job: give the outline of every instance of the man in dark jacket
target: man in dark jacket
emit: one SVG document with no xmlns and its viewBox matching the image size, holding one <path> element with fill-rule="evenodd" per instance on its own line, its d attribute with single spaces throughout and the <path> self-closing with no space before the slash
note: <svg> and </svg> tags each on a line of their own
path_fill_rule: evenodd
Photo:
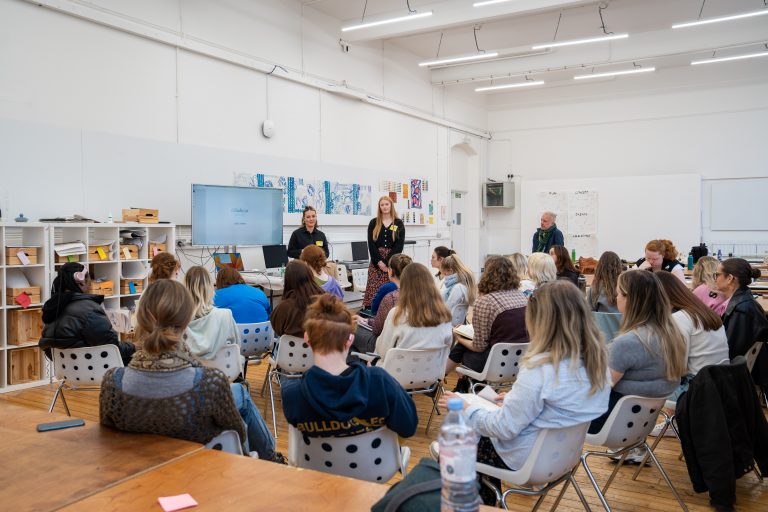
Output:
<svg viewBox="0 0 768 512">
<path fill-rule="evenodd" d="M 557 228 L 556 221 L 557 215 L 553 212 L 547 211 L 542 214 L 540 221 L 540 226 L 533 235 L 532 244 L 532 252 L 540 252 L 549 253 L 550 248 L 554 245 L 565 246 L 563 233 Z"/>
<path fill-rule="evenodd" d="M 61 268 L 53 284 L 52 296 L 43 306 L 44 329 L 38 345 L 45 350 L 47 356 L 51 358 L 50 349 L 56 348 L 65 349 L 114 344 L 119 348 L 123 363 L 127 365 L 136 349 L 132 343 L 119 341 L 117 333 L 113 329 L 102 306 L 103 296 L 84 293 L 88 288 L 89 280 L 87 269 L 79 263 L 66 263 Z"/>
</svg>

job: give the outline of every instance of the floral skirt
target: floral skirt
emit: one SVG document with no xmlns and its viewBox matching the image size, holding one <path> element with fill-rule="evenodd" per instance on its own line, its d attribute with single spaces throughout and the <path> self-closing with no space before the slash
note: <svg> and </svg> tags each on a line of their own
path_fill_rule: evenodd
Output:
<svg viewBox="0 0 768 512">
<path fill-rule="evenodd" d="M 376 293 L 381 286 L 389 281 L 388 273 L 381 270 L 378 266 L 371 263 L 369 266 L 368 271 L 367 282 L 363 300 L 363 308 L 369 309 Z M 387 258 L 392 250 L 388 248 L 380 248 L 378 250 L 381 258 Z"/>
</svg>

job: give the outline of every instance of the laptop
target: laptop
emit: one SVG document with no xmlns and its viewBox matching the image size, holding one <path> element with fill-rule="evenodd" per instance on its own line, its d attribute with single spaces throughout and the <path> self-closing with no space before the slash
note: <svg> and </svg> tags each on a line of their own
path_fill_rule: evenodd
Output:
<svg viewBox="0 0 768 512">
<path fill-rule="evenodd" d="M 366 241 L 361 241 L 357 242 L 351 242 L 352 254 L 352 260 L 346 261 L 340 261 L 350 270 L 367 268 L 369 264 L 369 260 L 368 245 Z"/>
<path fill-rule="evenodd" d="M 244 271 L 243 261 L 240 253 L 214 253 L 213 258 L 215 266 L 215 270 L 218 272 L 224 268 L 233 268 L 239 271 Z"/>
<path fill-rule="evenodd" d="M 267 246 L 263 246 L 262 248 L 267 275 L 274 276 L 281 276 L 280 268 L 287 266 L 288 260 L 287 249 L 285 245 L 271 245 Z"/>
</svg>

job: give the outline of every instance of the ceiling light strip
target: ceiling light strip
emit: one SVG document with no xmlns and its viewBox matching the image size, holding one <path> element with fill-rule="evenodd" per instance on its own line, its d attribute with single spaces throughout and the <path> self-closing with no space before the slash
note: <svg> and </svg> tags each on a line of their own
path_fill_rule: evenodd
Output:
<svg viewBox="0 0 768 512">
<path fill-rule="evenodd" d="M 679 23 L 672 26 L 673 29 L 685 28 L 721 22 L 730 21 L 753 17 L 757 16 L 768 15 L 768 9 L 763 9 L 761 10 L 738 14 L 734 15 L 687 22 Z"/>
<path fill-rule="evenodd" d="M 390 24 L 400 22 L 410 21 L 427 17 L 432 16 L 433 12 L 431 11 L 426 11 L 424 12 L 392 18 L 352 25 L 346 27 L 342 27 L 341 31 L 346 32 Z"/>
<path fill-rule="evenodd" d="M 448 64 L 474 61 L 498 57 L 498 52 L 485 52 L 487 53 L 482 53 L 464 56 L 450 57 L 442 59 L 427 61 L 419 63 L 419 67 L 431 66 L 435 66 Z"/>
<path fill-rule="evenodd" d="M 731 61 L 748 59 L 768 56 L 768 51 L 764 52 L 760 52 L 756 53 L 739 55 L 735 56 L 708 59 L 693 61 L 692 60 L 691 65 L 695 65 L 715 63 Z"/>
<path fill-rule="evenodd" d="M 524 82 L 500 85 L 483 87 L 476 88 L 474 92 L 482 92 L 500 90 L 533 86 L 542 85 L 546 83 L 543 81 L 528 81 Z"/>
<path fill-rule="evenodd" d="M 655 71 L 656 67 L 648 67 L 646 68 L 640 68 L 620 71 L 600 73 L 584 75 L 580 75 L 574 76 L 574 80 L 589 79 L 617 76 L 635 74 L 646 73 Z"/>
<path fill-rule="evenodd" d="M 602 42 L 614 40 L 625 39 L 630 36 L 626 33 L 622 34 L 619 34 L 590 38 L 556 42 L 544 43 L 531 46 L 534 50 L 559 47 Z"/>
<path fill-rule="evenodd" d="M 489 5 L 493 5 L 497 4 L 504 3 L 511 1 L 512 0 L 484 0 L 486 1 L 475 2 L 472 7 L 481 7 Z"/>
</svg>

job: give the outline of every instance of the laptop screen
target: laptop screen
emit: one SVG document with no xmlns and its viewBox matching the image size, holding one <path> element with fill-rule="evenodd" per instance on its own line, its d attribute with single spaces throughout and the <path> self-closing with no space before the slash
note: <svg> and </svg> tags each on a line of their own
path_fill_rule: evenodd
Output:
<svg viewBox="0 0 768 512">
<path fill-rule="evenodd" d="M 288 262 L 287 250 L 285 245 L 270 245 L 262 247 L 265 265 L 266 269 L 272 269 L 279 268 L 287 264 Z"/>
<path fill-rule="evenodd" d="M 353 261 L 361 261 L 369 259 L 368 247 L 367 242 L 363 241 L 358 242 L 351 242 L 352 253 L 352 257 Z"/>
</svg>

